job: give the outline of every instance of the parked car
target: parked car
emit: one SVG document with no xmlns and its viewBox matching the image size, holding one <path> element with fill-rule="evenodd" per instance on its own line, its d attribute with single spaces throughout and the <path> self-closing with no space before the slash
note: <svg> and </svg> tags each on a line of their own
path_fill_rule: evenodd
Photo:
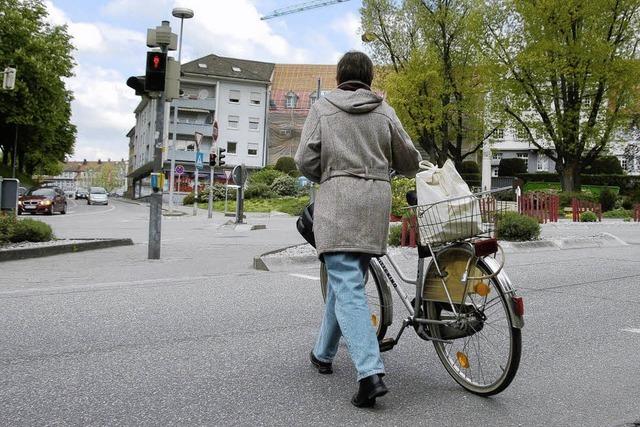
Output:
<svg viewBox="0 0 640 427">
<path fill-rule="evenodd" d="M 85 188 L 80 188 L 82 187 L 78 188 L 77 188 L 75 192 L 75 199 L 87 199 L 88 195 L 88 190 Z"/>
<path fill-rule="evenodd" d="M 43 213 L 51 215 L 55 212 L 59 212 L 62 214 L 66 214 L 67 208 L 67 202 L 63 191 L 56 187 L 40 187 L 29 191 L 23 196 L 19 197 L 18 208 L 18 214 L 27 213 L 34 214 L 39 213 Z"/>
<path fill-rule="evenodd" d="M 91 187 L 88 194 L 87 203 L 88 205 L 97 204 L 101 204 L 108 205 L 108 195 L 106 190 L 102 187 Z"/>
</svg>

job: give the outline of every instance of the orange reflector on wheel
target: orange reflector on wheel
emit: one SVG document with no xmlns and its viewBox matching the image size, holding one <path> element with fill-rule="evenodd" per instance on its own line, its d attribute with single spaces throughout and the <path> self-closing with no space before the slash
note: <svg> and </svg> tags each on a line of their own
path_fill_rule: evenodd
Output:
<svg viewBox="0 0 640 427">
<path fill-rule="evenodd" d="M 466 369 L 469 368 L 469 361 L 467 357 L 464 353 L 460 352 L 457 352 L 456 356 L 461 367 Z"/>
<path fill-rule="evenodd" d="M 376 327 L 378 326 L 378 316 L 377 318 L 376 314 L 372 314 L 371 317 L 371 321 L 373 326 Z"/>
<path fill-rule="evenodd" d="M 490 289 L 489 285 L 483 282 L 479 282 L 481 283 L 476 284 L 474 288 L 475 293 L 481 296 L 481 297 L 485 297 L 490 293 Z"/>
</svg>

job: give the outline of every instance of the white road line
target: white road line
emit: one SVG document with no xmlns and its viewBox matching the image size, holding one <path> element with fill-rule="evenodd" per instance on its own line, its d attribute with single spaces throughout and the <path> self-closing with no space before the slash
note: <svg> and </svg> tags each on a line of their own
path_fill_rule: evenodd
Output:
<svg viewBox="0 0 640 427">
<path fill-rule="evenodd" d="M 311 280 L 314 280 L 319 281 L 320 279 L 319 277 L 302 274 L 291 273 L 288 275 L 295 277 Z"/>
<path fill-rule="evenodd" d="M 640 334 L 640 328 L 624 328 L 626 329 L 622 329 L 622 331 L 627 332 L 636 333 Z"/>
<path fill-rule="evenodd" d="M 102 214 L 107 213 L 116 209 L 116 208 L 113 204 L 109 205 L 109 209 L 104 210 L 95 212 L 86 213 L 74 214 L 75 217 L 80 216 L 84 216 Z"/>
</svg>

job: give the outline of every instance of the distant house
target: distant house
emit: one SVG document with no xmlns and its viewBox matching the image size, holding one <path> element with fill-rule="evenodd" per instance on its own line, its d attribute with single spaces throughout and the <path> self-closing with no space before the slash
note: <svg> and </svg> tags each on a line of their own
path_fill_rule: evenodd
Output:
<svg viewBox="0 0 640 427">
<path fill-rule="evenodd" d="M 99 186 L 104 185 L 103 178 L 107 178 L 108 181 L 113 184 L 113 189 L 123 189 L 127 187 L 127 178 L 128 162 L 123 159 L 119 161 L 111 161 L 110 159 L 106 161 L 99 160 L 95 161 L 69 161 L 64 164 L 63 170 L 59 175 L 53 176 L 44 176 L 44 175 L 33 177 L 42 184 L 57 186 L 62 189 L 67 194 L 75 193 L 77 188 L 87 188 L 91 186 Z M 109 176 L 104 177 L 103 170 L 107 165 L 111 166 L 109 169 Z"/>
</svg>

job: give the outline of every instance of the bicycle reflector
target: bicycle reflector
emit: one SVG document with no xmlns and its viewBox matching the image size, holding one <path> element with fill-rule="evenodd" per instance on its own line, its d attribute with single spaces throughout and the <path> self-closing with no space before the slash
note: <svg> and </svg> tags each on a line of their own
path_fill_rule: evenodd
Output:
<svg viewBox="0 0 640 427">
<path fill-rule="evenodd" d="M 514 296 L 513 298 L 512 296 L 512 302 L 513 300 L 515 314 L 519 316 L 523 316 L 524 314 L 524 302 L 522 298 L 523 297 L 518 297 Z"/>
<path fill-rule="evenodd" d="M 468 358 L 465 354 L 461 352 L 457 352 L 456 356 L 459 363 L 462 368 L 467 369 L 469 368 L 469 362 Z"/>
</svg>

